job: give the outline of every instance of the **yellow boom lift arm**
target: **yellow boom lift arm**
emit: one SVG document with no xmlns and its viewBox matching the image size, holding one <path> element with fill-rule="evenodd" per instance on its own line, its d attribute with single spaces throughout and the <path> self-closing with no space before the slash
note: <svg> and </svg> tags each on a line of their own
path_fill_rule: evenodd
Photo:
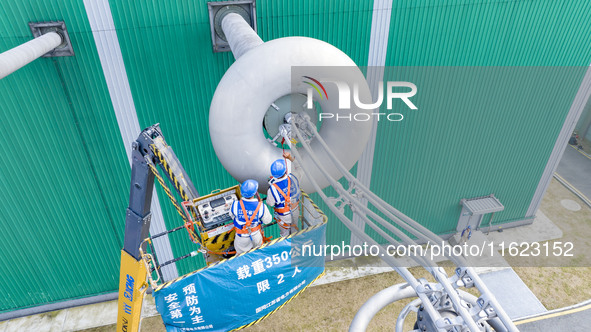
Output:
<svg viewBox="0 0 591 332">
<path fill-rule="evenodd" d="M 199 197 L 193 184 L 172 150 L 166 143 L 158 124 L 156 124 L 143 130 L 132 145 L 132 164 L 130 194 L 130 200 L 126 215 L 124 246 L 121 252 L 121 261 L 118 306 L 117 331 L 122 332 L 138 331 L 143 298 L 148 285 L 146 280 L 149 267 L 146 267 L 142 259 L 142 252 L 146 252 L 147 243 L 145 239 L 149 237 L 149 233 L 151 218 L 151 203 L 154 185 L 155 174 L 155 165 L 159 165 L 184 201 L 193 200 Z M 172 193 L 166 188 L 166 193 L 173 201 Z M 183 215 L 178 204 L 175 204 L 178 212 Z M 156 271 L 161 275 L 162 271 Z"/>
</svg>

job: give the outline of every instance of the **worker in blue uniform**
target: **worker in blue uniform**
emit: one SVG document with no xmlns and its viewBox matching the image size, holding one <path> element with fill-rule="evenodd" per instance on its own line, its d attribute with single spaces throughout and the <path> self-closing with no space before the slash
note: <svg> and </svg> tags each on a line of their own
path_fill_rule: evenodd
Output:
<svg viewBox="0 0 591 332">
<path fill-rule="evenodd" d="M 293 162 L 294 158 L 290 153 L 284 153 L 284 159 L 278 159 L 271 164 L 271 173 L 272 177 L 269 181 L 269 188 L 267 192 L 267 196 L 266 203 L 274 207 L 274 215 L 280 230 L 280 234 L 283 238 L 297 231 L 297 225 L 299 218 L 299 211 L 300 189 L 298 179 L 288 170 L 288 166 L 286 160 Z"/>
<path fill-rule="evenodd" d="M 272 217 L 268 208 L 256 195 L 258 188 L 258 181 L 250 179 L 243 182 L 240 187 L 241 194 L 242 198 L 232 204 L 230 211 L 234 219 L 233 223 L 236 231 L 236 236 L 234 242 L 234 246 L 237 254 L 243 253 L 253 248 L 261 246 L 263 242 L 263 237 L 261 228 L 261 224 L 268 224 L 272 222 Z"/>
</svg>

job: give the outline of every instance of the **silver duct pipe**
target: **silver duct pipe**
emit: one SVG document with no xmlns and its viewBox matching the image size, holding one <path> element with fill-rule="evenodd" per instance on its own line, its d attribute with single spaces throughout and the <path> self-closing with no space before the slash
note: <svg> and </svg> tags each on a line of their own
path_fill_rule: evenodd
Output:
<svg viewBox="0 0 591 332">
<path fill-rule="evenodd" d="M 459 297 L 455 290 L 446 276 L 442 268 L 438 267 L 424 266 L 424 268 L 432 274 L 446 292 L 452 302 L 457 313 L 464 318 L 465 323 L 471 331 L 480 331 L 467 309 L 463 306 Z M 328 181 L 337 191 L 340 195 L 344 195 L 348 201 L 353 203 L 355 199 L 351 194 L 344 190 L 340 184 L 330 177 L 324 168 L 325 165 L 320 163 L 317 157 L 308 144 L 303 139 L 302 135 L 296 125 L 291 128 L 302 143 L 302 147 L 307 151 L 312 160 Z M 402 272 L 408 271 L 399 267 L 397 263 L 391 264 L 388 260 L 397 261 L 395 258 L 382 255 L 381 258 L 395 269 L 403 278 L 409 282 L 415 291 L 422 287 L 415 283 L 416 279 L 412 274 L 410 278 Z M 330 204 L 326 196 L 322 191 L 318 190 L 318 193 L 337 217 L 348 227 L 346 223 L 353 223 L 345 217 L 343 213 L 336 211 L 334 206 Z M 426 298 L 425 294 L 421 292 L 417 292 L 419 297 L 425 305 L 425 308 L 435 320 L 441 317 L 431 304 Z M 375 245 L 379 245 L 376 241 L 370 238 L 365 232 L 354 227 L 349 229 L 366 242 Z M 297 149 L 293 150 L 297 158 L 299 155 Z M 360 214 L 364 220 L 368 221 L 367 217 L 362 214 Z M 338 160 L 332 160 L 333 163 L 338 163 Z M 307 168 L 303 168 L 305 173 Z M 315 184 L 314 178 L 312 183 Z"/>
<path fill-rule="evenodd" d="M 451 300 L 457 313 L 464 318 L 465 323 L 471 331 L 478 331 L 479 329 L 471 318 L 471 314 L 463 305 L 460 297 L 455 287 L 449 282 L 457 277 L 456 275 L 449 280 L 441 268 L 423 265 L 424 268 L 432 274 Z M 494 322 L 496 323 L 502 320 L 502 324 L 510 331 L 517 331 L 515 326 L 499 304 L 492 293 L 488 289 L 475 272 L 473 268 L 467 267 L 467 272 L 472 278 L 477 288 L 481 293 L 481 298 L 488 302 L 495 310 L 499 319 Z M 329 179 L 330 184 L 336 189 L 338 194 L 342 195 L 349 202 L 354 205 L 356 210 L 361 213 L 362 218 L 370 227 L 373 224 L 364 216 L 373 214 L 365 206 L 358 206 L 359 204 L 353 196 L 338 183 L 333 180 Z M 319 191 L 320 196 L 326 201 L 331 209 L 351 231 L 355 233 L 367 242 L 376 244 L 374 240 L 369 239 L 363 231 L 347 225 L 348 219 L 336 212 L 323 193 Z M 302 147 L 306 150 L 317 165 L 323 172 L 326 177 L 329 175 L 323 169 L 324 165 L 320 166 L 314 152 L 312 152 L 308 143 L 302 141 Z M 330 150 L 319 134 L 315 133 L 315 141 L 322 142 L 325 149 L 324 153 L 332 157 L 332 163 L 339 164 L 338 159 L 335 159 Z M 408 278 L 403 272 L 407 271 L 389 263 L 387 257 L 381 257 L 401 274 L 411 285 L 416 290 L 414 277 Z M 360 192 L 363 197 L 368 197 L 371 192 L 366 188 L 354 185 L 355 181 L 351 181 L 350 184 L 356 187 L 356 195 Z M 292 130 L 300 140 L 303 140 L 297 126 L 292 126 Z M 339 168 L 348 179 L 352 177 L 341 164 Z M 421 299 L 425 305 L 425 309 L 431 314 L 432 309 L 427 301 Z M 384 206 L 390 206 L 384 202 L 384 204 L 377 204 L 378 209 L 384 212 Z M 441 240 L 438 236 L 428 230 L 426 233 L 431 237 Z M 415 221 L 400 213 L 404 218 L 409 220 L 416 225 Z M 401 225 L 400 220 L 396 218 L 392 218 L 395 223 Z M 374 218 L 379 222 L 384 222 L 383 218 Z M 299 154 L 297 150 L 293 150 L 297 157 Z M 424 294 L 418 293 L 419 297 Z"/>
<path fill-rule="evenodd" d="M 334 163 L 337 164 L 340 171 L 359 191 L 363 192 L 363 197 L 368 198 L 370 202 L 389 218 L 397 224 L 422 239 L 424 236 L 435 243 L 440 243 L 442 239 L 412 219 L 385 202 L 362 184 L 347 171 L 337 160 L 332 153 L 329 147 L 318 132 L 314 132 L 315 139 L 323 146 L 325 153 L 332 157 Z M 487 299 L 496 312 L 500 320 L 504 323 L 510 331 L 518 331 L 512 321 L 500 305 L 494 296 L 482 281 L 476 272 L 473 267 L 467 267 L 467 262 L 461 257 L 445 255 L 455 264 L 460 267 L 465 268 L 467 273 L 472 279 L 479 290 L 483 298 Z M 429 266 L 424 266 L 436 279 L 439 282 L 448 290 L 450 285 L 441 273 L 440 269 L 429 269 Z M 343 188 L 335 187 L 340 194 L 347 194 Z M 369 211 L 365 206 L 357 206 L 366 213 Z M 359 201 L 352 204 L 360 205 Z M 297 127 L 293 130 L 297 133 Z M 379 217 L 376 221 L 381 221 Z M 305 119 L 310 125 L 309 120 Z M 393 212 L 396 216 L 392 215 Z"/>
<path fill-rule="evenodd" d="M 356 314 L 349 328 L 349 332 L 365 331 L 376 314 L 388 305 L 403 299 L 415 297 L 417 296 L 414 290 L 406 283 L 401 283 L 385 289 L 375 294 L 363 304 Z M 496 332 L 508 332 L 507 328 L 502 323 L 498 317 L 487 321 L 493 328 Z M 461 299 L 476 306 L 477 297 L 462 290 L 458 290 Z M 408 313 L 408 306 L 400 314 L 396 323 L 396 332 L 403 331 L 403 324 Z M 419 305 L 421 301 L 418 298 L 409 305 Z"/>
<path fill-rule="evenodd" d="M 57 32 L 49 32 L 43 35 L 0 54 L 0 79 L 5 77 L 59 46 L 63 41 L 62 37 Z"/>
</svg>

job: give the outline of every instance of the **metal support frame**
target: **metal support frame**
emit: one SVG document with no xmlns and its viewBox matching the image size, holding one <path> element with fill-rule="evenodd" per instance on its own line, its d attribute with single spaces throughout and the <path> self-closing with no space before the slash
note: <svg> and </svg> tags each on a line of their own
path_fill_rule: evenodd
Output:
<svg viewBox="0 0 591 332">
<path fill-rule="evenodd" d="M 149 147 L 143 146 L 137 141 L 132 144 L 132 158 L 133 162 L 131 174 L 130 197 L 129 206 L 127 210 L 125 232 L 124 245 L 123 250 L 128 253 L 137 260 L 141 259 L 139 249 L 143 240 L 149 236 L 149 232 L 151 216 L 150 208 L 154 185 L 154 175 L 150 170 L 141 151 Z"/>
<path fill-rule="evenodd" d="M 455 275 L 448 277 L 443 269 L 424 257 L 412 257 L 435 277 L 436 283 L 432 284 L 416 279 L 399 260 L 384 253 L 381 258 L 397 271 L 408 283 L 420 299 L 424 312 L 433 323 L 433 331 L 462 331 L 466 328 L 472 331 L 482 331 L 485 327 L 484 322 L 499 316 L 502 323 L 508 331 L 517 331 L 516 327 L 472 268 L 467 266 L 464 257 L 450 256 L 446 257 L 459 267 Z M 292 130 L 310 157 L 344 201 L 364 222 L 392 244 L 399 245 L 416 245 L 415 241 L 393 225 L 398 226 L 414 235 L 420 240 L 441 243 L 441 238 L 385 202 L 373 193 L 348 172 L 332 152 L 324 140 L 315 131 L 315 138 L 322 146 L 340 171 L 355 189 L 355 195 L 349 190 L 345 190 L 340 183 L 330 177 L 322 164 L 318 160 L 308 143 L 304 141 L 297 124 Z M 304 172 L 311 180 L 318 193 L 344 225 L 363 240 L 380 248 L 379 244 L 365 233 L 364 228 L 354 224 L 320 189 L 316 181 L 309 176 L 308 171 L 304 168 Z M 482 294 L 476 302 L 480 305 L 470 306 L 459 296 L 458 287 L 471 287 L 473 284 Z M 388 221 L 376 214 L 359 201 L 359 197 L 365 198 L 386 217 Z M 387 234 L 377 226 L 376 222 L 396 235 L 402 241 L 397 241 Z M 297 159 L 301 157 L 297 149 L 291 149 Z M 445 306 L 440 305 L 445 302 Z M 448 314 L 453 311 L 453 315 Z"/>
<path fill-rule="evenodd" d="M 153 162 L 159 164 L 161 168 L 170 182 L 175 188 L 183 200 L 192 200 L 198 198 L 199 194 L 187 173 L 178 159 L 172 148 L 166 142 L 158 124 L 144 130 L 138 138 L 138 142 L 142 145 L 144 149 L 149 150 L 144 154 L 152 153 L 156 155 Z"/>
</svg>

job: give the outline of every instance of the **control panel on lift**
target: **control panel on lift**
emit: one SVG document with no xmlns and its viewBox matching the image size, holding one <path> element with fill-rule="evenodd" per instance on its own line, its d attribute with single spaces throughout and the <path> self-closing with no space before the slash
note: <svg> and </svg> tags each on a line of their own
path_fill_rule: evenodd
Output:
<svg viewBox="0 0 591 332">
<path fill-rule="evenodd" d="M 230 211 L 232 203 L 238 199 L 235 193 L 228 192 L 228 193 L 219 194 L 198 203 L 197 208 L 201 217 L 202 217 L 203 225 L 206 230 L 210 230 L 226 223 L 231 220 Z"/>
<path fill-rule="evenodd" d="M 215 191 L 208 195 L 203 196 L 190 201 L 186 201 L 182 203 L 185 212 L 195 226 L 195 231 L 200 233 L 201 238 L 208 249 L 215 252 L 227 250 L 231 245 L 234 239 L 233 224 L 233 219 L 230 214 L 231 207 L 233 202 L 239 200 L 239 185 L 222 190 Z"/>
</svg>

